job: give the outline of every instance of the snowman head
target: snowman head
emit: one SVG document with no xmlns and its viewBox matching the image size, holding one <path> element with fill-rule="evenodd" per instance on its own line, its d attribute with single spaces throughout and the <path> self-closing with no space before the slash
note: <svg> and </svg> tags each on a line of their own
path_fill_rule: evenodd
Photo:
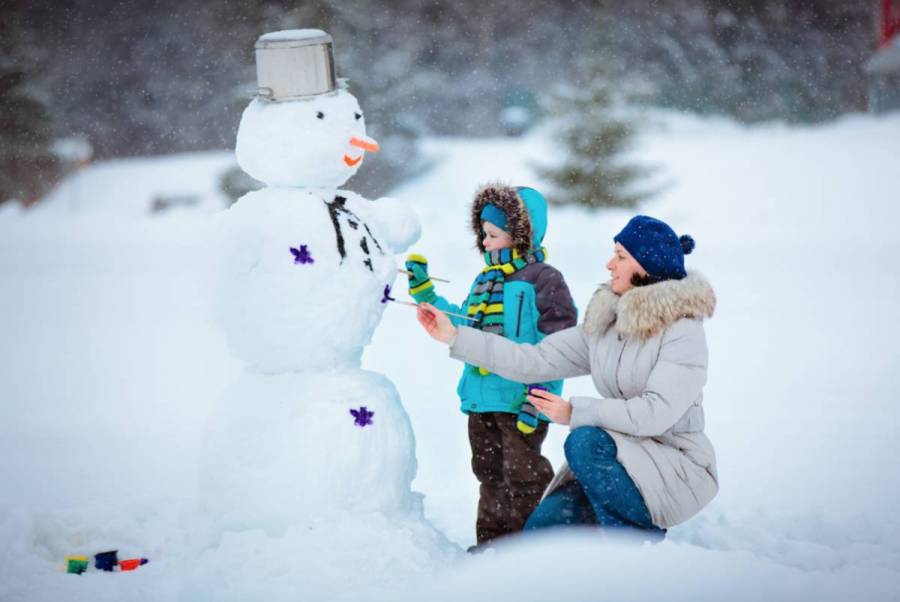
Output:
<svg viewBox="0 0 900 602">
<path fill-rule="evenodd" d="M 271 187 L 300 187 L 332 189 L 341 186 L 359 169 L 366 152 L 378 152 L 378 143 L 366 135 L 365 120 L 357 99 L 344 88 L 339 88 L 334 92 L 291 101 L 271 101 L 257 98 L 244 110 L 237 134 L 236 155 L 239 166 L 251 176 Z"/>
</svg>

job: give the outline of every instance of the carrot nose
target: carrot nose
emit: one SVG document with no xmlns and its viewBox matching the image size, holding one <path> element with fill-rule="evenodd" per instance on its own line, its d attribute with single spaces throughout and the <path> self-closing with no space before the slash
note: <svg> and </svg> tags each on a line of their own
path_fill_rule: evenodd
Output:
<svg viewBox="0 0 900 602">
<path fill-rule="evenodd" d="M 377 142 L 373 139 L 369 137 L 365 136 L 363 137 L 355 137 L 351 138 L 350 143 L 351 145 L 362 149 L 369 152 L 379 152 L 379 146 Z"/>
</svg>

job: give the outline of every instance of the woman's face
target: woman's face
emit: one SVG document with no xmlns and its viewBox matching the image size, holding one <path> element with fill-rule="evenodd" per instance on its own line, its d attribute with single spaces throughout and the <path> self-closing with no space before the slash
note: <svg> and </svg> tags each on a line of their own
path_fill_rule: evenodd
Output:
<svg viewBox="0 0 900 602">
<path fill-rule="evenodd" d="M 611 287 L 614 293 L 621 295 L 633 288 L 632 279 L 633 275 L 646 276 L 646 272 L 640 265 L 628 252 L 620 243 L 616 243 L 614 255 L 606 264 L 606 268 L 610 271 L 611 277 Z"/>
<path fill-rule="evenodd" d="M 491 223 L 486 221 L 482 223 L 484 235 L 483 244 L 486 250 L 491 251 L 512 247 L 512 238 L 510 234 Z"/>
</svg>

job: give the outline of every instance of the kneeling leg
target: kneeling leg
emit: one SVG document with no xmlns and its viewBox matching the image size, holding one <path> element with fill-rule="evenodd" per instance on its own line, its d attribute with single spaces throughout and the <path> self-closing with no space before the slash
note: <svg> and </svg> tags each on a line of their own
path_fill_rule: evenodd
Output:
<svg viewBox="0 0 900 602">
<path fill-rule="evenodd" d="M 598 521 L 601 525 L 611 527 L 630 527 L 660 531 L 652 522 L 650 515 L 641 493 L 616 457 L 617 451 L 615 442 L 605 430 L 597 427 L 578 427 L 571 432 L 565 441 L 565 454 L 570 467 L 594 510 Z"/>
<path fill-rule="evenodd" d="M 524 527 L 526 531 L 551 527 L 583 525 L 596 525 L 597 521 L 590 503 L 580 485 L 574 480 L 562 485 L 544 499 L 529 517 Z"/>
</svg>

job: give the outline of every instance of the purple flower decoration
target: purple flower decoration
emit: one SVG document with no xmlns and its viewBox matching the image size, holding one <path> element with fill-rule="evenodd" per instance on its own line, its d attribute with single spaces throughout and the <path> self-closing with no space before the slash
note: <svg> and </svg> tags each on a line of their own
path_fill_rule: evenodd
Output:
<svg viewBox="0 0 900 602">
<path fill-rule="evenodd" d="M 301 244 L 299 249 L 290 246 L 290 251 L 294 258 L 294 264 L 311 264 L 315 262 L 311 255 L 306 245 Z"/>
<path fill-rule="evenodd" d="M 546 387 L 541 385 L 528 385 L 528 393 L 529 395 L 533 395 L 533 391 L 535 390 L 539 390 L 547 392 L 550 390 Z"/>
<path fill-rule="evenodd" d="M 390 295 L 392 288 L 390 284 L 384 286 L 383 296 L 380 303 L 385 304 L 390 301 L 395 301 L 397 300 Z"/>
<path fill-rule="evenodd" d="M 373 424 L 372 419 L 374 412 L 368 411 L 366 406 L 361 406 L 358 410 L 352 409 L 348 410 L 355 420 L 354 424 L 357 426 L 362 427 Z"/>
</svg>

